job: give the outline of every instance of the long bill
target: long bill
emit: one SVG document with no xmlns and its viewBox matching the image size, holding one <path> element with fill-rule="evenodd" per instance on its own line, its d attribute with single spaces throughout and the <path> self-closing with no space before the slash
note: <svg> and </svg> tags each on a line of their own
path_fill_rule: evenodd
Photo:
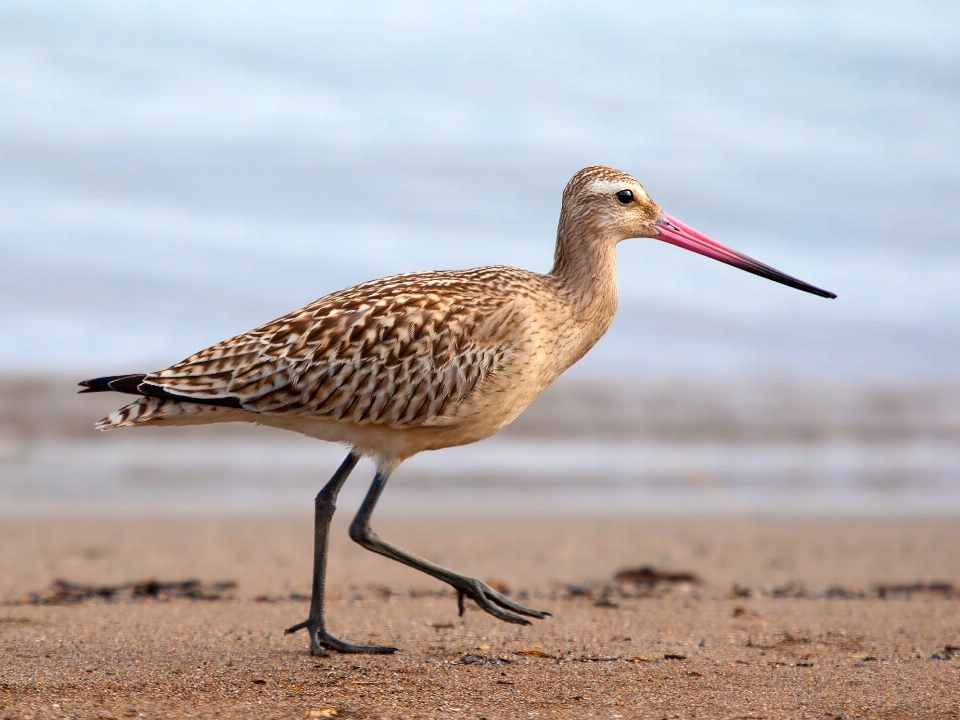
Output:
<svg viewBox="0 0 960 720">
<path fill-rule="evenodd" d="M 836 294 L 821 289 L 785 274 L 746 255 L 735 251 L 724 246 L 664 212 L 654 224 L 659 233 L 655 238 L 663 241 L 719 261 L 764 278 L 810 293 L 826 298 L 837 298 Z"/>
</svg>

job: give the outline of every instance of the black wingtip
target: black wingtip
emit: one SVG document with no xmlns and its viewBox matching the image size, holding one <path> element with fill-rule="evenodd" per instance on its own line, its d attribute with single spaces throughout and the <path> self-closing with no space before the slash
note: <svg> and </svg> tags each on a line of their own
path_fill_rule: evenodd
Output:
<svg viewBox="0 0 960 720">
<path fill-rule="evenodd" d="M 135 393 L 148 396 L 155 397 L 181 402 L 187 402 L 196 404 L 209 405 L 238 409 L 243 408 L 238 398 L 233 397 L 221 398 L 201 398 L 179 395 L 170 392 L 162 387 L 146 383 L 142 383 L 138 380 L 136 384 Z M 127 379 L 120 382 L 127 383 Z"/>
<path fill-rule="evenodd" d="M 145 374 L 129 374 L 127 375 L 109 376 L 82 381 L 77 384 L 85 389 L 79 391 L 80 394 L 98 392 L 116 392 L 134 395 L 156 397 L 175 401 L 242 409 L 241 401 L 236 397 L 218 398 L 198 398 L 174 394 L 159 386 L 144 383 Z"/>
<path fill-rule="evenodd" d="M 139 387 L 145 378 L 146 374 L 134 374 L 115 378 L 109 382 L 109 387 L 118 392 L 129 394 L 143 394 L 143 392 Z"/>
<path fill-rule="evenodd" d="M 79 391 L 80 394 L 98 392 L 119 392 L 129 394 L 142 394 L 136 388 L 146 376 L 145 374 L 127 374 L 129 375 L 108 376 L 81 381 L 77 384 L 85 389 Z"/>
</svg>

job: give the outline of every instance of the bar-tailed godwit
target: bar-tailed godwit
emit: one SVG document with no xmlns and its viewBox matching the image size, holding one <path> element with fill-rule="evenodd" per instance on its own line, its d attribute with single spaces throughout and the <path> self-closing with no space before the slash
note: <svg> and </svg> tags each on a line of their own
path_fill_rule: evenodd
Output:
<svg viewBox="0 0 960 720">
<path fill-rule="evenodd" d="M 595 166 L 580 170 L 564 189 L 553 268 L 547 275 L 504 266 L 437 272 L 418 272 L 375 280 L 335 292 L 285 316 L 199 352 L 166 369 L 151 373 L 107 377 L 84 381 L 85 392 L 113 391 L 141 396 L 97 424 L 101 431 L 133 425 L 182 425 L 241 421 L 273 426 L 350 446 L 349 455 L 315 499 L 315 544 L 310 618 L 287 630 L 308 629 L 312 652 L 391 653 L 397 648 L 351 644 L 335 638 L 325 629 L 324 594 L 328 533 L 339 490 L 361 457 L 369 456 L 377 466 L 374 481 L 350 527 L 350 537 L 368 549 L 419 570 L 454 587 L 462 615 L 465 597 L 501 620 L 522 624 L 549 614 L 523 606 L 476 579 L 452 572 L 379 539 L 369 525 L 372 513 L 390 475 L 402 461 L 422 451 L 472 443 L 496 433 L 518 416 L 551 382 L 583 356 L 611 326 L 617 306 L 615 256 L 617 243 L 628 238 L 652 238 L 674 244 L 777 282 L 827 298 L 835 296 L 727 248 L 664 213 L 632 176 L 607 167 Z"/>
</svg>

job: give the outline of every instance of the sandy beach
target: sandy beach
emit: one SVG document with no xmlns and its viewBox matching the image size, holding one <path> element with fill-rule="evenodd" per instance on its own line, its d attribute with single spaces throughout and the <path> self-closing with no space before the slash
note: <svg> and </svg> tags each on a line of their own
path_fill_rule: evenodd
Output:
<svg viewBox="0 0 960 720">
<path fill-rule="evenodd" d="M 381 535 L 438 562 L 506 587 L 513 596 L 554 615 L 527 628 L 507 625 L 470 607 L 458 618 L 455 599 L 440 583 L 353 546 L 340 517 L 331 549 L 329 623 L 334 633 L 353 641 L 398 644 L 396 656 L 310 656 L 305 635 L 284 636 L 283 629 L 307 616 L 312 520 L 304 516 L 5 516 L 0 523 L 0 630 L 4 660 L 0 666 L 0 718 L 246 717 L 462 718 L 948 718 L 960 715 L 960 523 L 936 518 L 893 519 L 597 516 L 383 516 L 375 524 Z M 51 585 L 59 579 L 78 585 L 115 588 L 112 599 L 72 597 Z M 200 580 L 183 599 L 175 586 L 121 587 L 128 582 Z M 617 572 L 652 568 L 619 580 Z"/>
</svg>

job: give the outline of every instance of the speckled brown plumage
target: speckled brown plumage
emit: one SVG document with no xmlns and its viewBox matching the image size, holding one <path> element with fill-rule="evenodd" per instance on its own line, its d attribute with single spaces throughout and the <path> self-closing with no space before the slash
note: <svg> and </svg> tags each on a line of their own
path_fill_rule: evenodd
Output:
<svg viewBox="0 0 960 720">
<path fill-rule="evenodd" d="M 165 370 L 147 376 L 144 381 L 185 397 L 239 399 L 244 409 L 255 412 L 320 415 L 361 424 L 375 423 L 399 428 L 429 425 L 456 414 L 458 405 L 511 358 L 523 320 L 517 317 L 516 296 L 524 294 L 527 275 L 509 268 L 491 267 L 467 271 L 415 273 L 369 282 L 327 296 L 291 314 L 202 351 Z"/>
</svg>

